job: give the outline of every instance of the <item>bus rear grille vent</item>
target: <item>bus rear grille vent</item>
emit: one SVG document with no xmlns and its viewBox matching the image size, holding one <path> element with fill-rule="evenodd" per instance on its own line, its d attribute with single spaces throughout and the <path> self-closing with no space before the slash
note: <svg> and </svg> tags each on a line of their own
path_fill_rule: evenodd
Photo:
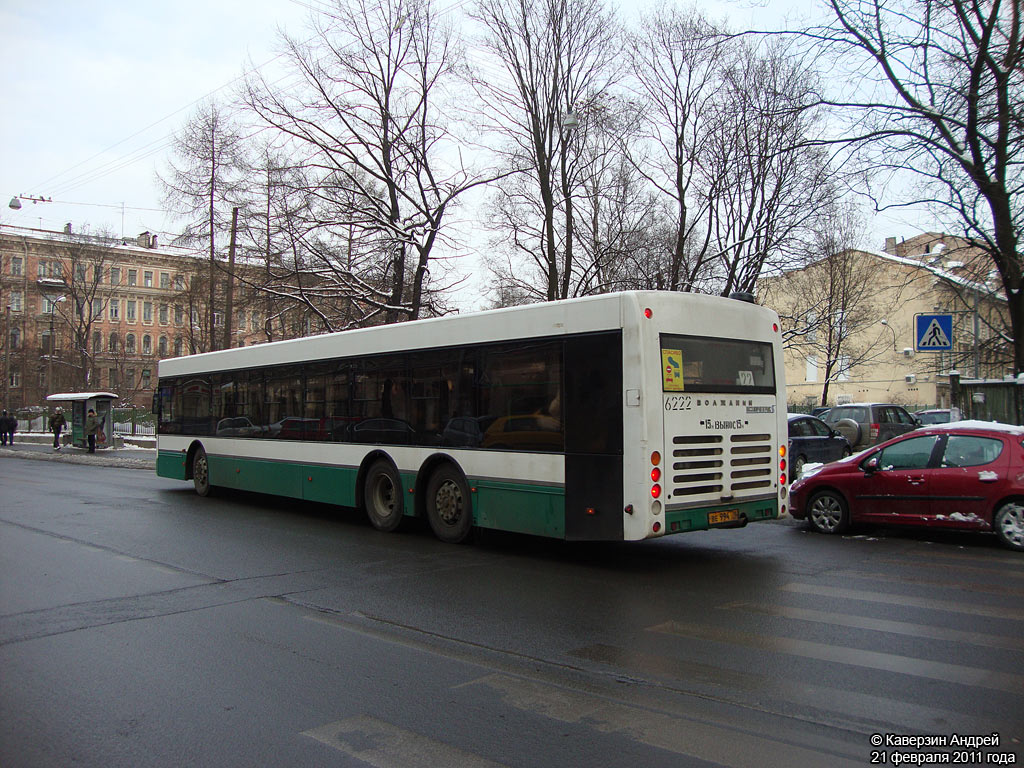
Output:
<svg viewBox="0 0 1024 768">
<path fill-rule="evenodd" d="M 672 468 L 675 473 L 672 477 L 673 486 L 672 493 L 675 498 L 682 497 L 700 496 L 709 494 L 720 495 L 723 489 L 724 449 L 722 445 L 724 438 L 720 435 L 696 435 L 673 437 Z"/>
<path fill-rule="evenodd" d="M 730 485 L 733 492 L 772 488 L 774 483 L 773 448 L 770 434 L 736 434 L 730 436 Z"/>
</svg>

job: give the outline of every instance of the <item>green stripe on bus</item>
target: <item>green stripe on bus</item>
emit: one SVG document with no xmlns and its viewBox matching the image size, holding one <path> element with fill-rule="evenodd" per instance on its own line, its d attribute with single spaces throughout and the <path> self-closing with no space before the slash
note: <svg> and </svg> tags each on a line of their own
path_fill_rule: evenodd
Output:
<svg viewBox="0 0 1024 768">
<path fill-rule="evenodd" d="M 666 519 L 667 533 L 673 533 L 689 531 L 706 530 L 712 527 L 709 523 L 709 514 L 727 512 L 733 510 L 737 511 L 738 516 L 745 516 L 748 522 L 755 522 L 774 519 L 778 518 L 778 504 L 777 499 L 772 498 L 757 501 L 683 509 L 666 509 Z"/>
<path fill-rule="evenodd" d="M 208 456 L 211 485 L 346 506 L 355 506 L 358 471 L 356 467 L 337 467 L 322 465 L 306 465 L 277 461 L 215 456 Z M 565 496 L 563 487 L 525 484 L 492 479 L 475 481 L 468 479 L 473 492 L 474 523 L 480 526 L 521 533 L 564 539 Z M 157 458 L 157 475 L 184 481 L 186 472 L 184 453 L 160 452 Z M 403 486 L 406 515 L 415 514 L 415 495 L 416 473 L 402 471 L 400 475 Z"/>
</svg>

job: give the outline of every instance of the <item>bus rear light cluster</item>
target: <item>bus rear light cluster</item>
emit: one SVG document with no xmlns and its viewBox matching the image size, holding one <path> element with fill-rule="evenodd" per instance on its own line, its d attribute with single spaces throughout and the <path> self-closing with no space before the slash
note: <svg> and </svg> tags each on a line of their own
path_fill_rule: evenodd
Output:
<svg viewBox="0 0 1024 768">
<path fill-rule="evenodd" d="M 787 463 L 785 458 L 787 450 L 785 445 L 781 445 L 779 448 L 780 461 L 779 462 L 780 477 L 779 478 L 783 492 L 787 483 L 787 476 L 786 471 L 787 467 Z"/>
<path fill-rule="evenodd" d="M 659 499 L 662 492 L 662 488 L 659 482 L 661 478 L 661 471 L 660 467 L 661 459 L 661 455 L 659 451 L 653 451 L 650 457 L 650 461 L 652 465 L 650 476 L 653 483 L 650 492 L 653 499 Z"/>
</svg>

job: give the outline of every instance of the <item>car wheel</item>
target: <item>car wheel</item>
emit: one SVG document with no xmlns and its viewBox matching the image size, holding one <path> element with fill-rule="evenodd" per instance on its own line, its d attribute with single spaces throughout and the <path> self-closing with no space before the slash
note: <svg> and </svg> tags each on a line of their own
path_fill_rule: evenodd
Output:
<svg viewBox="0 0 1024 768">
<path fill-rule="evenodd" d="M 441 540 L 448 543 L 462 543 L 468 540 L 472 531 L 472 501 L 470 491 L 463 474 L 455 467 L 449 464 L 444 464 L 433 473 L 427 486 L 426 509 L 429 523 L 436 536 Z"/>
<path fill-rule="evenodd" d="M 994 516 L 993 526 L 1002 544 L 1009 548 L 1020 551 L 1024 551 L 1024 505 L 1016 501 L 1011 501 L 1003 504 L 996 512 Z"/>
<path fill-rule="evenodd" d="M 208 496 L 211 491 L 211 487 L 209 477 L 209 463 L 204 448 L 198 447 L 193 457 L 192 468 L 193 481 L 195 491 L 199 496 L 204 497 Z"/>
<path fill-rule="evenodd" d="M 807 516 L 814 528 L 820 532 L 833 534 L 845 532 L 849 524 L 849 516 L 847 506 L 844 498 L 836 492 L 831 490 L 825 490 L 817 493 L 809 499 Z"/>
<path fill-rule="evenodd" d="M 806 463 L 806 457 L 800 455 L 794 460 L 793 469 L 793 480 L 797 479 L 801 477 L 803 472 L 803 469 Z"/>
<path fill-rule="evenodd" d="M 394 531 L 402 521 L 404 513 L 404 506 L 401 481 L 394 466 L 387 460 L 379 459 L 370 466 L 364 481 L 364 501 L 365 511 L 370 522 L 378 531 L 389 532 Z"/>
</svg>

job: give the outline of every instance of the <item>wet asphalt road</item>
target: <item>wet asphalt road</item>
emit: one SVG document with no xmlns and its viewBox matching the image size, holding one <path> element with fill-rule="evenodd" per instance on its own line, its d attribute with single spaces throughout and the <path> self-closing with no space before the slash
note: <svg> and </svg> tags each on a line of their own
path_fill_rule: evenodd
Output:
<svg viewBox="0 0 1024 768">
<path fill-rule="evenodd" d="M 872 735 L 999 734 L 998 751 L 1024 757 L 1024 556 L 1000 549 L 991 537 L 870 531 L 836 539 L 807 532 L 791 521 L 677 536 L 642 544 L 577 545 L 492 533 L 468 547 L 444 546 L 416 525 L 391 536 L 373 531 L 356 512 L 242 493 L 199 500 L 186 484 L 156 478 L 142 456 L 56 459 L 0 450 L 0 766 L 449 766 L 862 766 L 907 748 L 872 744 Z"/>
</svg>

